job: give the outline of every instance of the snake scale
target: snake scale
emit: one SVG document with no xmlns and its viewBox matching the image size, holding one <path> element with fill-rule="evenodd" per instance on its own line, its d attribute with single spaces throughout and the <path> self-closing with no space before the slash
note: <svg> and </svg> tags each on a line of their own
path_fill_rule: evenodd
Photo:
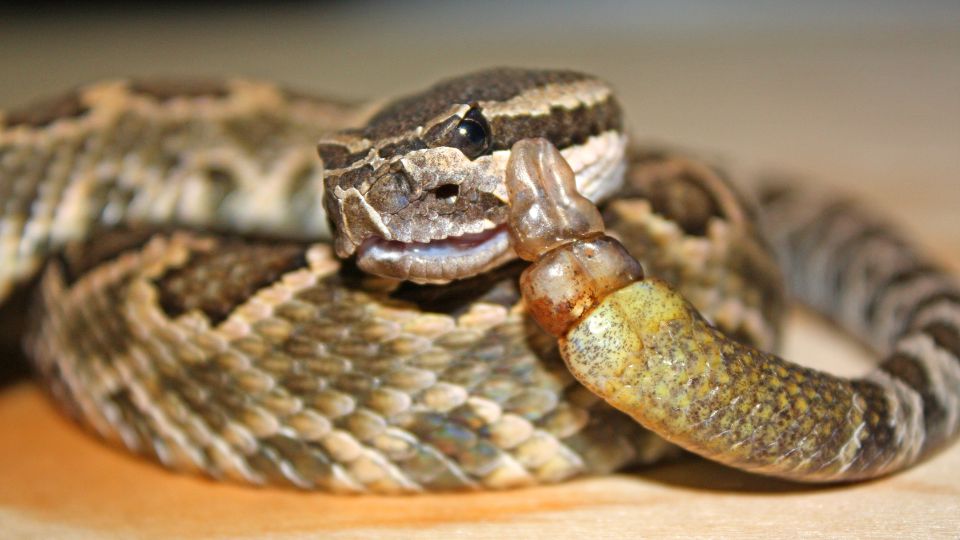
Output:
<svg viewBox="0 0 960 540">
<path fill-rule="evenodd" d="M 418 93 L 388 102 L 358 105 L 321 99 L 252 80 L 196 83 L 117 81 L 89 85 L 52 101 L 0 114 L 0 300 L 32 281 L 34 300 L 24 344 L 38 374 L 60 406 L 99 436 L 172 468 L 252 484 L 274 483 L 339 492 L 399 492 L 508 487 L 546 483 L 648 463 L 685 448 L 733 466 L 803 481 L 853 480 L 888 474 L 917 462 L 956 437 L 960 407 L 960 287 L 886 224 L 846 201 L 817 202 L 791 190 L 770 190 L 761 197 L 763 214 L 731 187 L 721 170 L 678 152 L 627 145 L 620 106 L 608 85 L 590 76 L 566 71 L 492 69 L 446 80 Z M 606 230 L 640 261 L 645 278 L 566 311 L 534 310 L 539 326 L 524 306 L 539 295 L 517 285 L 523 268 L 509 239 L 524 227 L 512 218 L 507 180 L 563 173 L 585 197 L 582 208 L 598 204 Z M 868 343 L 885 360 L 865 378 L 849 381 L 795 366 L 764 352 L 776 346 L 789 283 L 791 291 Z M 558 288 L 604 283 L 590 272 L 560 278 Z M 600 320 L 612 305 L 640 306 L 633 316 Z M 549 151 L 511 151 L 532 138 L 544 138 Z M 639 372 L 630 344 L 646 353 L 648 370 Z M 551 328 L 560 311 L 575 321 Z M 529 268 L 551 268 L 548 255 Z M 634 322 L 649 321 L 647 335 Z"/>
</svg>

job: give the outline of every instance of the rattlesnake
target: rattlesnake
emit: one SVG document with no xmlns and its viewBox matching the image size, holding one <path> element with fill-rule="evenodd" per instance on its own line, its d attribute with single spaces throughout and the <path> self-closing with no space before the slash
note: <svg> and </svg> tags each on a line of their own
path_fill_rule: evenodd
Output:
<svg viewBox="0 0 960 540">
<path fill-rule="evenodd" d="M 841 415 L 870 435 L 861 441 L 841 428 L 819 436 L 802 411 L 766 410 L 770 377 L 749 382 L 755 405 L 733 416 L 752 431 L 730 442 L 729 456 L 741 456 L 745 441 L 775 445 L 777 434 L 789 430 L 797 447 L 762 458 L 762 465 L 847 437 L 846 462 L 830 461 L 830 469 L 781 471 L 708 452 L 713 458 L 803 480 L 864 478 L 909 465 L 955 436 L 960 385 L 957 291 L 953 279 L 916 254 L 888 228 L 848 203 L 812 204 L 784 191 L 767 193 L 764 222 L 717 168 L 676 152 L 628 146 L 619 105 L 609 86 L 591 76 L 565 71 L 492 69 L 444 81 L 420 93 L 383 104 L 356 105 L 320 99 L 252 80 L 197 84 L 115 81 L 91 85 L 52 102 L 0 115 L 0 298 L 42 271 L 25 345 L 41 378 L 62 407 L 102 437 L 175 468 L 256 484 L 268 482 L 345 492 L 498 488 L 557 481 L 653 461 L 676 450 L 573 380 L 551 338 L 526 315 L 516 283 L 520 269 L 506 227 L 510 203 L 504 180 L 514 143 L 542 136 L 561 151 L 582 193 L 599 204 L 612 233 L 638 257 L 646 272 L 676 286 L 712 325 L 743 344 L 775 348 L 787 289 L 766 236 L 782 249 L 793 287 L 804 299 L 845 324 L 890 357 L 858 390 Z M 797 429 L 773 431 L 756 423 L 765 416 Z M 790 400 L 812 389 L 801 380 L 783 380 L 797 387 Z M 657 426 L 665 437 L 698 451 L 664 426 Z M 862 418 L 846 412 L 865 407 Z"/>
</svg>

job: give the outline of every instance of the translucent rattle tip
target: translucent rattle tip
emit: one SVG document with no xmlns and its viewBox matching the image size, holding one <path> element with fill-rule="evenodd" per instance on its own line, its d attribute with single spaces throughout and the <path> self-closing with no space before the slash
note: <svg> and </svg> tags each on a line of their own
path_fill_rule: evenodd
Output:
<svg viewBox="0 0 960 540">
<path fill-rule="evenodd" d="M 578 239 L 587 238 L 603 232 L 604 228 L 602 217 L 593 203 L 578 192 L 574 172 L 558 150 L 545 138 L 521 140 L 514 144 L 507 166 L 506 187 L 510 201 L 509 226 L 513 248 L 521 258 L 530 261 L 563 244 Z"/>
</svg>

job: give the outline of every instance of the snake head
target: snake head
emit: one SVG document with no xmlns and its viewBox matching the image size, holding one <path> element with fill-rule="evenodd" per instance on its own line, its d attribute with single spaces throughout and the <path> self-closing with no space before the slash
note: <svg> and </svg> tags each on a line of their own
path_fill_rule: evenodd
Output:
<svg viewBox="0 0 960 540">
<path fill-rule="evenodd" d="M 518 140 L 543 137 L 557 147 L 574 170 L 580 192 L 596 202 L 616 191 L 622 181 L 625 140 L 620 107 L 608 85 L 593 77 L 569 71 L 546 71 L 499 68 L 443 81 L 427 90 L 387 103 L 362 128 L 340 132 L 319 142 L 318 151 L 326 169 L 324 204 L 336 230 L 335 249 L 340 257 L 356 256 L 358 267 L 369 273 L 421 283 L 443 283 L 480 274 L 514 258 L 506 228 L 508 207 L 505 174 L 511 148 Z"/>
</svg>

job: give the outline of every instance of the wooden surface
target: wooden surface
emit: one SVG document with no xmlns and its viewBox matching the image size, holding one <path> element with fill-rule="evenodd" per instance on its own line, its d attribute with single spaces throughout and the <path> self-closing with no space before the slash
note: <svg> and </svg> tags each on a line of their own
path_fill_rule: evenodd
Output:
<svg viewBox="0 0 960 540">
<path fill-rule="evenodd" d="M 727 156 L 748 167 L 771 165 L 803 174 L 811 183 L 852 192 L 891 216 L 946 263 L 960 269 L 960 31 L 960 10 L 917 2 L 899 11 L 882 2 L 850 3 L 854 8 L 838 11 L 763 14 L 737 3 L 698 3 L 720 22 L 651 8 L 623 14 L 609 7 L 558 14 L 542 1 L 516 15 L 505 9 L 485 11 L 476 5 L 457 10 L 413 4 L 412 13 L 371 3 L 258 13 L 137 15 L 125 17 L 0 18 L 0 107 L 92 79 L 121 74 L 247 74 L 289 81 L 303 88 L 328 89 L 340 94 L 374 96 L 412 89 L 435 77 L 489 64 L 569 66 L 601 74 L 619 87 L 633 128 L 644 137 L 675 142 Z M 59 414 L 30 381 L 19 379 L 0 388 L 0 538 L 202 537 L 465 537 L 746 537 L 957 538 L 960 534 L 960 444 L 903 474 L 870 483 L 818 488 L 766 480 L 695 460 L 551 487 L 504 492 L 412 497 L 340 497 L 272 489 L 251 489 L 176 475 L 105 446 Z M 867 362 L 860 351 L 807 316 L 791 320 L 786 356 L 851 376 L 865 371 Z"/>
</svg>

